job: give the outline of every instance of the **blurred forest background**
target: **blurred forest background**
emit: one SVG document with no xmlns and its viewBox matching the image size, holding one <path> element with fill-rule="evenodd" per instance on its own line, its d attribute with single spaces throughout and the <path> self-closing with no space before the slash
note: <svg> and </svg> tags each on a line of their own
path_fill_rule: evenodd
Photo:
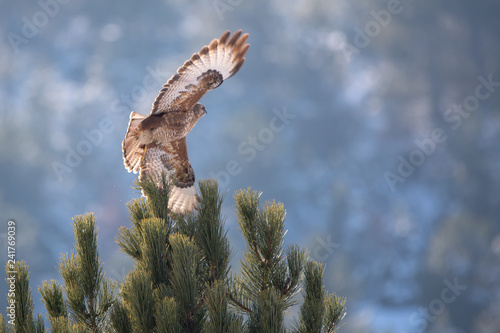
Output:
<svg viewBox="0 0 500 333">
<path fill-rule="evenodd" d="M 136 175 L 125 172 L 120 151 L 130 110 L 147 115 L 160 88 L 185 60 L 226 30 L 248 32 L 251 45 L 246 62 L 238 74 L 201 100 L 208 112 L 188 136 L 188 152 L 198 180 L 217 176 L 226 194 L 225 209 L 231 244 L 234 251 L 233 270 L 238 271 L 243 243 L 234 215 L 232 195 L 236 189 L 250 187 L 263 192 L 262 199 L 283 201 L 287 210 L 287 241 L 309 248 L 312 257 L 326 263 L 325 281 L 328 289 L 347 298 L 347 316 L 340 332 L 499 332 L 500 324 L 500 2 L 496 0 L 471 1 L 465 0 L 423 1 L 273 0 L 139 1 L 28 0 L 2 1 L 0 15 L 0 216 L 1 258 L 6 261 L 7 220 L 16 220 L 16 259 L 29 263 L 36 312 L 44 312 L 37 289 L 43 280 L 60 279 L 56 267 L 60 256 L 73 248 L 72 216 L 94 211 L 99 229 L 99 245 L 107 276 L 119 281 L 133 266 L 114 242 L 118 227 L 130 224 L 125 203 L 141 194 L 131 188 Z M 2 314 L 6 306 L 6 283 L 0 284 Z"/>
</svg>

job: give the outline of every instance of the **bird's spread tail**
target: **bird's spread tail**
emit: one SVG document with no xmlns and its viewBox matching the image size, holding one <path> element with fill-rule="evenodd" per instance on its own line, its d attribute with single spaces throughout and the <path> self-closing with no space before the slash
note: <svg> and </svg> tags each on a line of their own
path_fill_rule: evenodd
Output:
<svg viewBox="0 0 500 333">
<path fill-rule="evenodd" d="M 193 211 L 197 206 L 198 202 L 198 198 L 195 186 L 191 184 L 191 186 L 183 188 L 177 186 L 173 186 L 171 190 L 168 205 L 169 210 L 175 213 L 183 213 L 187 211 Z"/>
<path fill-rule="evenodd" d="M 142 121 L 146 117 L 138 113 L 132 111 L 130 115 L 130 120 L 128 126 L 127 132 L 125 138 L 122 143 L 122 148 L 125 168 L 130 172 L 132 171 L 135 173 L 137 173 L 140 167 L 142 155 L 144 151 L 139 140 L 139 136 L 137 132 L 138 127 Z"/>
</svg>

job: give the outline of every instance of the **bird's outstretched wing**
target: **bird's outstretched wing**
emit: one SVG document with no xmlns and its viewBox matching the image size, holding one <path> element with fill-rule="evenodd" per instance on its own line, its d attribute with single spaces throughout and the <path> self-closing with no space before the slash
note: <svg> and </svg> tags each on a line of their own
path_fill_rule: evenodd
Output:
<svg viewBox="0 0 500 333">
<path fill-rule="evenodd" d="M 162 173 L 165 173 L 166 177 L 174 180 L 174 184 L 171 190 L 168 205 L 169 210 L 175 213 L 179 213 L 192 210 L 196 206 L 197 202 L 196 190 L 194 185 L 195 179 L 195 175 L 188 158 L 186 144 L 186 137 L 169 142 L 160 146 L 156 145 L 148 147 L 145 153 L 141 167 L 139 179 L 149 178 L 154 180 L 160 187 L 162 183 Z"/>
<path fill-rule="evenodd" d="M 198 53 L 196 53 L 178 69 L 177 74 L 173 75 L 163 87 L 153 104 L 151 114 L 160 114 L 172 111 L 189 111 L 201 98 L 205 93 L 219 86 L 222 82 L 236 73 L 241 67 L 245 60 L 245 56 L 250 44 L 245 44 L 249 34 L 244 34 L 239 30 L 230 38 L 230 32 L 226 31 L 219 39 L 214 39 L 208 46 L 204 46 Z"/>
</svg>

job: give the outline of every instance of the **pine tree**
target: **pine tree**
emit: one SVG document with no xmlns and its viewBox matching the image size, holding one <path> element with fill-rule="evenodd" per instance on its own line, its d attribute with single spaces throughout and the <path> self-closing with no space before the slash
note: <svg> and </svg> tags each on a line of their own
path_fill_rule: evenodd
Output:
<svg viewBox="0 0 500 333">
<path fill-rule="evenodd" d="M 324 267 L 319 263 L 312 261 L 308 261 L 305 267 L 305 294 L 304 301 L 300 309 L 300 316 L 299 323 L 296 323 L 295 331 L 300 333 L 315 332 L 323 332 L 327 333 L 334 332 L 344 315 L 345 299 L 339 298 L 333 294 L 329 294 L 324 290 L 323 279 Z"/>
<path fill-rule="evenodd" d="M 34 303 L 31 294 L 31 289 L 29 285 L 29 276 L 28 267 L 24 261 L 8 261 L 5 267 L 7 276 L 6 280 L 9 287 L 9 291 L 7 295 L 8 304 L 7 313 L 7 321 L 11 326 L 9 331 L 16 333 L 44 332 L 44 322 L 43 317 L 40 316 L 34 317 L 33 312 Z M 2 331 L 5 326 L 4 318 L 2 317 L 0 321 Z"/>
<path fill-rule="evenodd" d="M 113 304 L 115 297 L 115 286 L 110 280 L 105 278 L 99 258 L 97 243 L 97 231 L 95 225 L 95 219 L 93 214 L 86 214 L 82 216 L 76 216 L 73 220 L 76 254 L 66 255 L 61 258 L 59 265 L 59 270 L 64 282 L 64 290 L 71 319 L 76 323 L 87 328 L 91 332 L 99 332 L 108 329 L 108 310 Z M 57 300 L 55 309 L 47 307 L 47 311 L 59 316 L 63 310 Z M 55 293 L 44 293 L 43 286 L 40 294 L 47 296 L 61 295 L 60 289 Z M 51 299 L 44 297 L 44 305 L 50 304 Z M 52 287 L 57 289 L 56 284 L 52 282 Z"/>
<path fill-rule="evenodd" d="M 39 289 L 44 304 L 47 310 L 52 328 L 52 332 L 105 332 L 109 330 L 109 311 L 116 298 L 115 285 L 111 280 L 105 278 L 99 258 L 97 243 L 97 229 L 95 225 L 95 218 L 93 214 L 86 214 L 81 216 L 76 216 L 73 220 L 73 225 L 75 240 L 75 253 L 63 255 L 59 263 L 59 271 L 64 282 L 62 287 L 56 280 L 45 281 Z"/>
<path fill-rule="evenodd" d="M 283 249 L 285 232 L 284 225 L 286 214 L 283 204 L 272 202 L 266 202 L 261 210 L 259 206 L 259 199 L 261 193 L 249 190 L 245 191 L 240 191 L 235 194 L 236 207 L 239 224 L 245 238 L 247 251 L 244 255 L 241 274 L 234 279 L 232 297 L 233 304 L 239 310 L 250 315 L 247 323 L 249 332 L 286 332 L 283 316 L 286 310 L 297 302 L 296 296 L 305 277 L 305 300 L 300 311 L 299 325 L 294 330 L 298 332 L 333 332 L 344 314 L 345 300 L 338 298 L 334 295 L 330 295 L 324 291 L 322 265 L 308 259 L 308 252 L 293 245 Z"/>
<path fill-rule="evenodd" d="M 221 208 L 223 198 L 215 181 L 199 181 L 200 203 L 196 213 L 170 217 L 166 208 L 168 203 L 169 183 L 163 178 L 163 190 L 158 190 L 154 183 L 146 180 L 138 184 L 149 199 L 133 200 L 128 206 L 132 224 L 131 228 L 121 227 L 117 241 L 123 251 L 135 261 L 135 269 L 129 273 L 121 287 L 121 301 L 116 305 L 112 315 L 113 324 L 116 331 L 139 331 L 146 332 L 161 331 L 174 332 L 231 331 L 238 332 L 242 327 L 242 320 L 230 312 L 227 283 L 229 270 L 230 248 L 226 233 Z"/>
<path fill-rule="evenodd" d="M 115 286 L 110 280 L 105 278 L 99 258 L 97 243 L 97 231 L 93 214 L 74 217 L 73 223 L 75 238 L 75 248 L 76 254 L 65 255 L 60 259 L 59 270 L 65 283 L 62 287 L 56 280 L 44 281 L 39 290 L 48 313 L 48 319 L 53 333 L 105 332 L 109 331 L 109 315 L 110 309 L 116 298 Z M 35 318 L 33 314 L 33 302 L 29 285 L 29 278 L 28 267 L 24 261 L 12 263 L 8 261 L 6 265 L 7 280 L 9 287 L 13 292 L 8 294 L 8 302 L 15 305 L 12 318 L 8 316 L 9 327 L 5 327 L 5 320 L 0 315 L 0 332 L 15 332 L 32 333 L 45 332 L 44 318 L 40 315 Z"/>
<path fill-rule="evenodd" d="M 239 274 L 232 274 L 229 265 L 232 253 L 221 208 L 224 197 L 219 189 L 216 181 L 208 180 L 198 182 L 200 201 L 197 211 L 183 215 L 170 214 L 167 207 L 170 189 L 170 182 L 163 177 L 163 189 L 159 189 L 152 181 L 146 180 L 136 183 L 147 197 L 134 200 L 127 204 L 132 226 L 120 228 L 116 240 L 121 250 L 135 262 L 134 268 L 118 286 L 104 276 L 97 246 L 97 230 L 93 213 L 74 217 L 75 251 L 62 256 L 58 267 L 64 284 L 51 280 L 38 288 L 47 311 L 52 332 L 204 332 L 334 332 L 345 313 L 345 300 L 325 291 L 323 280 L 324 266 L 308 258 L 308 252 L 295 245 L 284 247 L 286 211 L 282 203 L 267 202 L 260 206 L 259 201 L 260 193 L 251 190 L 239 191 L 234 195 L 239 226 L 245 239 L 246 245 Z M 41 332 L 45 331 L 43 317 L 34 318 L 28 270 L 25 262 L 16 263 L 16 325 L 5 325 L 4 318 L 0 315 L 0 332 Z M 293 326 L 289 329 L 285 324 L 285 314 L 290 307 L 298 302 L 302 285 L 304 300 Z"/>
<path fill-rule="evenodd" d="M 148 198 L 133 201 L 128 205 L 132 223 L 132 228 L 121 227 L 117 241 L 123 251 L 136 262 L 135 269 L 127 277 L 121 288 L 122 301 L 116 305 L 112 317 L 116 332 L 140 331 L 151 332 L 164 330 L 170 332 L 286 332 L 284 313 L 295 303 L 303 281 L 305 266 L 306 303 L 301 310 L 300 324 L 296 330 L 302 332 L 333 332 L 344 313 L 344 301 L 324 291 L 322 266 L 309 260 L 307 252 L 294 245 L 284 249 L 285 223 L 286 212 L 282 203 L 270 202 L 259 208 L 259 193 L 249 190 L 236 192 L 235 199 L 239 225 L 246 242 L 241 274 L 231 277 L 229 269 L 231 251 L 224 227 L 224 218 L 221 212 L 223 197 L 215 181 L 199 181 L 200 197 L 199 209 L 193 214 L 169 217 L 166 207 L 168 200 L 169 185 L 164 178 L 163 183 L 164 191 L 158 191 L 153 183 L 147 181 L 138 183 Z M 306 325 L 310 321 L 317 321 L 314 326 Z M 317 291 L 306 287 L 315 284 Z"/>
</svg>

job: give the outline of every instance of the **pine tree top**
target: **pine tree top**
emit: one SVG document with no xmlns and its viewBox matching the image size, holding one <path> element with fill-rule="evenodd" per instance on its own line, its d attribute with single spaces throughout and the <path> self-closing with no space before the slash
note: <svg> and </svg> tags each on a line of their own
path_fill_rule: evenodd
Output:
<svg viewBox="0 0 500 333">
<path fill-rule="evenodd" d="M 284 247 L 286 210 L 282 203 L 271 201 L 259 204 L 260 193 L 250 189 L 237 191 L 234 196 L 237 219 L 246 244 L 240 272 L 234 275 L 230 273 L 230 258 L 232 252 L 222 211 L 223 196 L 215 180 L 199 181 L 199 205 L 195 212 L 182 215 L 171 214 L 168 209 L 169 184 L 164 177 L 164 187 L 160 189 L 148 179 L 137 184 L 148 197 L 136 199 L 127 204 L 130 216 L 130 227 L 120 227 L 116 240 L 121 250 L 135 261 L 134 269 L 118 284 L 105 277 L 99 255 L 95 216 L 91 213 L 73 217 L 74 251 L 61 257 L 58 267 L 64 284 L 53 280 L 43 282 L 38 289 L 47 310 L 48 320 L 53 332 L 245 332 L 334 332 L 345 314 L 345 300 L 325 291 L 323 280 L 324 266 L 308 258 L 308 252 L 295 245 Z M 15 296 L 8 296 L 17 303 L 15 325 L 6 325 L 4 318 L 0 315 L 0 332 L 45 332 L 44 317 L 34 317 L 28 268 L 24 262 L 16 262 Z M 285 325 L 285 312 L 299 301 L 301 288 L 303 299 L 298 318 L 290 328 Z M 7 273 L 13 268 L 6 264 Z"/>
</svg>

